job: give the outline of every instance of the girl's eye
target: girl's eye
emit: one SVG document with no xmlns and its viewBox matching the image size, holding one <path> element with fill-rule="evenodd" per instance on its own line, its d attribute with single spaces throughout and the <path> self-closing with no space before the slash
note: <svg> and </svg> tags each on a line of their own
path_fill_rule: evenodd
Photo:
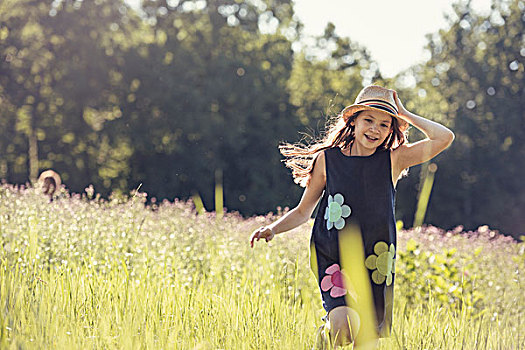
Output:
<svg viewBox="0 0 525 350">
<path fill-rule="evenodd" d="M 365 118 L 365 121 L 370 122 L 373 120 L 367 118 L 366 120 Z"/>
<path fill-rule="evenodd" d="M 385 127 L 389 127 L 385 124 L 381 124 L 381 126 L 387 128 Z"/>
</svg>

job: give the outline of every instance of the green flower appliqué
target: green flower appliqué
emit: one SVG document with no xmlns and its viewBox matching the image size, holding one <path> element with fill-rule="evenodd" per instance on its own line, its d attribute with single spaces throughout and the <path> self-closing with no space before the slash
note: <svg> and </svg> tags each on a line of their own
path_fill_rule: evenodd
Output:
<svg viewBox="0 0 525 350">
<path fill-rule="evenodd" d="M 365 261 L 365 265 L 368 269 L 373 270 L 372 275 L 372 279 L 374 283 L 379 284 L 386 282 L 387 287 L 392 283 L 393 275 L 395 272 L 395 248 L 394 244 L 390 244 L 390 247 L 386 242 L 380 241 L 375 244 L 374 249 L 375 254 L 372 254 L 367 257 Z"/>
<path fill-rule="evenodd" d="M 338 193 L 333 196 L 331 195 L 328 196 L 328 205 L 327 205 L 324 217 L 327 221 L 327 229 L 330 230 L 334 225 L 336 229 L 341 230 L 345 225 L 345 220 L 351 213 L 351 209 L 348 205 L 344 205 L 344 196 Z"/>
</svg>

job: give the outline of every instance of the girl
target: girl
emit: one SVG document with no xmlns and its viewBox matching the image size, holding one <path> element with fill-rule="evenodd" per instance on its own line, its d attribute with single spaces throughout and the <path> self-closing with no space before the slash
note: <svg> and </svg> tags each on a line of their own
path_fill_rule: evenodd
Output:
<svg viewBox="0 0 525 350">
<path fill-rule="evenodd" d="M 389 336 L 391 327 L 393 288 L 395 270 L 396 230 L 394 209 L 395 189 L 398 180 L 410 167 L 430 160 L 449 146 L 454 138 L 453 132 L 439 124 L 416 115 L 405 109 L 395 91 L 378 86 L 372 85 L 364 88 L 358 95 L 354 104 L 346 107 L 328 129 L 325 138 L 307 147 L 287 144 L 280 146 L 281 153 L 287 158 L 286 165 L 292 169 L 294 181 L 306 188 L 299 204 L 276 222 L 253 231 L 250 241 L 252 248 L 255 240 L 265 239 L 267 243 L 277 234 L 290 230 L 306 222 L 310 217 L 320 198 L 320 205 L 314 222 L 311 241 L 312 249 L 311 253 L 312 269 L 317 276 L 324 307 L 327 312 L 326 323 L 333 345 L 342 345 L 353 342 L 355 346 L 365 343 L 365 327 L 364 316 L 355 310 L 366 310 L 358 307 L 361 301 L 370 299 L 375 336 Z M 341 266 L 348 245 L 341 244 L 344 233 L 352 230 L 360 233 L 363 251 L 353 252 L 349 255 L 361 257 L 361 270 L 354 264 L 350 266 Z M 358 270 L 365 271 L 366 291 L 356 290 L 347 276 Z M 410 123 L 425 134 L 427 138 L 412 144 L 406 143 L 406 132 Z"/>
</svg>

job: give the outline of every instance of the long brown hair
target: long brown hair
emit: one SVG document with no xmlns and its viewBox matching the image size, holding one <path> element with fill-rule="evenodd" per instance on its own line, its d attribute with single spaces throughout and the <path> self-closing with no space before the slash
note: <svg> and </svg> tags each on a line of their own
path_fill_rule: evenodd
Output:
<svg viewBox="0 0 525 350">
<path fill-rule="evenodd" d="M 314 166 L 317 154 L 326 149 L 337 147 L 347 148 L 353 144 L 355 138 L 353 122 L 362 111 L 360 111 L 345 119 L 340 115 L 328 121 L 324 137 L 313 141 L 310 145 L 305 145 L 301 143 L 292 144 L 288 143 L 284 143 L 279 146 L 280 153 L 286 158 L 283 161 L 287 167 L 291 169 L 294 180 L 294 182 L 303 187 L 307 187 L 309 183 Z M 397 119 L 392 116 L 391 133 L 377 149 L 395 149 L 406 142 L 407 138 L 406 132 L 400 130 L 399 123 Z M 402 174 L 406 174 L 406 169 Z"/>
</svg>

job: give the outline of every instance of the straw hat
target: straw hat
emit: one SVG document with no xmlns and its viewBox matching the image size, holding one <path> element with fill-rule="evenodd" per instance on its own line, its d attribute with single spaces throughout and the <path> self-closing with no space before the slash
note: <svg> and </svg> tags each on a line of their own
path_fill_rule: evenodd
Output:
<svg viewBox="0 0 525 350">
<path fill-rule="evenodd" d="M 409 124 L 398 116 L 398 109 L 394 97 L 394 91 L 375 85 L 369 85 L 362 89 L 356 98 L 355 103 L 352 105 L 345 107 L 341 113 L 344 119 L 346 120 L 351 116 L 357 112 L 365 110 L 376 110 L 384 112 L 394 117 L 398 120 L 401 132 L 407 130 Z"/>
<path fill-rule="evenodd" d="M 61 179 L 60 175 L 56 172 L 50 169 L 49 170 L 43 171 L 40 175 L 38 181 L 39 185 L 45 188 L 46 178 L 50 178 L 54 180 L 55 184 L 55 188 L 51 193 L 51 194 L 60 189 L 61 183 Z M 46 193 L 47 191 L 49 189 L 46 189 Z"/>
</svg>

